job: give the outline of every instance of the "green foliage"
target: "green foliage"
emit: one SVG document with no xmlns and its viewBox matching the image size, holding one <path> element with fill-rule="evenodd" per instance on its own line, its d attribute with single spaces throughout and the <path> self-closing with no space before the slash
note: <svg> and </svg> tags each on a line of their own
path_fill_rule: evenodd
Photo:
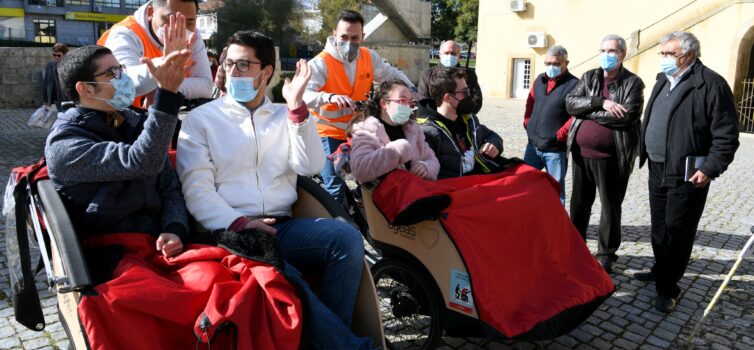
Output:
<svg viewBox="0 0 754 350">
<path fill-rule="evenodd" d="M 457 22 L 454 31 L 457 39 L 464 42 L 476 41 L 478 22 L 479 0 L 464 0 L 458 2 L 458 13 Z"/>
<path fill-rule="evenodd" d="M 457 8 L 454 0 L 431 0 L 431 35 L 434 48 L 437 48 L 442 41 L 455 38 L 454 30 L 456 25 L 456 19 L 458 16 Z"/>
<path fill-rule="evenodd" d="M 218 52 L 222 50 L 230 36 L 238 30 L 254 30 L 269 36 L 277 46 L 284 47 L 301 31 L 301 16 L 302 10 L 298 0 L 224 0 L 225 5 L 218 12 L 218 30 L 216 43 Z"/>
<path fill-rule="evenodd" d="M 342 10 L 352 10 L 360 12 L 361 0 L 320 0 L 318 7 L 322 15 L 322 27 L 317 36 L 317 40 L 324 44 L 335 28 L 337 19 L 339 14 Z"/>
<path fill-rule="evenodd" d="M 460 42 L 476 41 L 478 21 L 479 0 L 432 0 L 432 23 L 431 34 L 434 47 L 438 45 L 444 40 L 454 39 Z"/>
</svg>

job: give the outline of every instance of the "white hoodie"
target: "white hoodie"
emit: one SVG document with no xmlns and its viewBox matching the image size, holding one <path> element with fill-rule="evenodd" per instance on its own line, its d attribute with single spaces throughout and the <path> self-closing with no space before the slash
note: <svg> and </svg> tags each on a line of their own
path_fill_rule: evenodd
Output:
<svg viewBox="0 0 754 350">
<path fill-rule="evenodd" d="M 144 54 L 144 45 L 136 34 L 124 26 L 118 26 L 111 29 L 105 44 L 113 53 L 120 64 L 126 65 L 126 72 L 135 84 L 137 96 L 146 95 L 157 88 L 157 83 L 149 73 L 146 65 L 139 63 Z M 195 64 L 191 71 L 189 76 L 185 78 L 178 91 L 187 99 L 202 98 L 211 98 L 212 86 L 212 80 L 210 66 L 205 45 L 201 38 L 197 38 L 196 42 L 192 49 L 192 60 Z M 162 44 L 151 34 L 150 23 L 147 17 L 147 7 L 152 4 L 150 0 L 135 11 L 134 17 L 143 29 L 147 32 L 150 39 L 155 46 L 162 48 Z"/>
<path fill-rule="evenodd" d="M 324 164 L 325 154 L 314 122 L 309 117 L 302 124 L 295 124 L 289 120 L 287 106 L 283 104 L 273 104 L 267 99 L 252 113 L 244 106 L 227 95 L 192 110 L 183 122 L 179 135 L 177 151 L 177 168 L 188 210 L 203 227 L 210 230 L 227 228 L 240 216 L 254 217 L 291 215 L 291 206 L 297 199 L 296 185 L 297 175 L 310 176 L 320 172 Z"/>
<path fill-rule="evenodd" d="M 323 58 L 318 56 L 308 62 L 313 72 L 312 76 L 306 88 L 303 98 L 309 108 L 319 107 L 328 103 L 331 92 L 321 91 L 328 78 L 327 66 Z M 404 81 L 410 88 L 415 86 L 404 73 L 383 60 L 381 56 L 373 50 L 369 48 L 373 70 L 374 81 L 379 83 L 390 80 L 397 79 Z M 344 58 L 338 49 L 334 37 L 329 36 L 324 50 L 342 63 L 346 74 L 353 87 L 358 57 L 350 62 Z"/>
</svg>

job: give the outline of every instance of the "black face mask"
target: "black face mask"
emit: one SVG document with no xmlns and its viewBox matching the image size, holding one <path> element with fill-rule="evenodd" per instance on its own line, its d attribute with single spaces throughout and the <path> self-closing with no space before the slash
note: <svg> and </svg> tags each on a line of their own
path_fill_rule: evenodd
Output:
<svg viewBox="0 0 754 350">
<path fill-rule="evenodd" d="M 458 103 L 455 108 L 458 115 L 465 115 L 473 113 L 474 105 L 472 98 L 469 96 L 467 96 L 460 100 L 459 100 L 454 97 L 452 97 L 458 101 Z"/>
</svg>

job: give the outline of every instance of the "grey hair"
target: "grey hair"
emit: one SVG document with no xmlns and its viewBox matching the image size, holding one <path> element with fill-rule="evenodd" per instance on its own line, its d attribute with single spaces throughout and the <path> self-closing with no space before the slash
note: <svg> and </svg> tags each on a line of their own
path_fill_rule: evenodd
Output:
<svg viewBox="0 0 754 350">
<path fill-rule="evenodd" d="M 547 50 L 546 55 L 549 56 L 559 56 L 563 57 L 563 59 L 567 60 L 568 56 L 568 52 L 567 51 L 563 46 L 559 45 L 555 45 Z"/>
<path fill-rule="evenodd" d="M 694 52 L 696 58 L 701 57 L 700 44 L 698 39 L 692 34 L 688 32 L 676 31 L 664 35 L 660 40 L 661 45 L 673 40 L 679 40 L 683 55 L 689 52 Z"/>
<path fill-rule="evenodd" d="M 625 39 L 618 35 L 614 34 L 611 34 L 606 36 L 602 39 L 601 43 L 608 41 L 614 40 L 618 42 L 619 47 L 623 53 L 627 53 L 627 47 Z"/>
<path fill-rule="evenodd" d="M 441 50 L 443 45 L 448 42 L 450 41 L 453 42 L 454 46 L 459 49 L 458 50 L 460 53 L 461 49 L 461 48 L 459 44 L 453 40 L 443 40 L 440 45 L 439 44 L 438 50 Z"/>
</svg>

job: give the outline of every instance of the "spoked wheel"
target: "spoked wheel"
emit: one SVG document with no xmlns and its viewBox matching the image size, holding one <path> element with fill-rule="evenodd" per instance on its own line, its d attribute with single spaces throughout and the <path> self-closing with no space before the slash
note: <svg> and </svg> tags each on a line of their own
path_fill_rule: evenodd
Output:
<svg viewBox="0 0 754 350">
<path fill-rule="evenodd" d="M 379 302 L 387 344 L 390 349 L 435 349 L 441 339 L 442 331 L 440 312 L 441 298 L 435 290 L 434 282 L 429 281 L 427 276 L 405 263 L 389 259 L 385 259 L 378 262 L 372 267 L 372 271 Z"/>
</svg>

